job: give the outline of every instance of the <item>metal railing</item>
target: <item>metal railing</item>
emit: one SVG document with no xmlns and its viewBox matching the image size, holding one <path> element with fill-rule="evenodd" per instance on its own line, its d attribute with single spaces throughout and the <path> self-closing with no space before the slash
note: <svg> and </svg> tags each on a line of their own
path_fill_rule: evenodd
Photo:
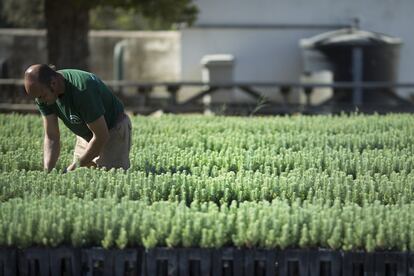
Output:
<svg viewBox="0 0 414 276">
<path fill-rule="evenodd" d="M 147 82 L 106 80 L 105 83 L 112 88 L 119 97 L 125 101 L 126 106 L 136 113 L 149 113 L 156 110 L 162 109 L 168 112 L 178 113 L 189 111 L 200 111 L 204 108 L 199 102 L 204 96 L 212 94 L 221 89 L 237 89 L 248 95 L 266 107 L 267 113 L 273 113 L 271 110 L 273 107 L 274 113 L 285 113 L 306 111 L 312 109 L 317 113 L 317 107 L 312 106 L 310 99 L 313 92 L 316 88 L 325 88 L 340 89 L 348 91 L 353 95 L 358 95 L 358 97 L 352 97 L 352 101 L 348 104 L 347 109 L 356 107 L 361 108 L 364 91 L 380 89 L 392 90 L 399 89 L 408 89 L 413 88 L 414 93 L 414 83 L 406 82 L 375 82 L 359 81 L 326 83 L 308 82 L 214 82 L 188 81 L 160 82 Z M 8 97 L 12 99 L 9 103 L 19 103 L 19 99 L 26 103 L 30 100 L 22 91 L 24 91 L 22 79 L 0 79 L 0 101 L 6 104 L 5 96 L 3 90 L 10 90 Z M 301 88 L 306 98 L 305 104 L 299 105 L 290 103 L 288 99 L 291 92 Z M 151 100 L 152 93 L 155 89 L 161 87 L 169 94 L 162 105 L 158 105 Z M 197 88 L 195 94 L 182 101 L 178 101 L 178 94 L 182 88 L 194 87 Z M 263 95 L 260 89 L 267 89 L 272 88 L 282 96 L 282 101 L 275 101 Z M 414 112 L 412 103 L 408 100 L 400 99 L 399 104 L 404 112 Z M 131 95 L 126 96 L 122 91 L 128 89 L 134 88 L 136 92 Z M 393 107 L 394 111 L 398 111 L 398 107 Z M 240 106 L 241 109 L 246 107 Z M 232 106 L 231 102 L 228 106 Z M 322 108 L 319 110 L 327 110 Z"/>
</svg>

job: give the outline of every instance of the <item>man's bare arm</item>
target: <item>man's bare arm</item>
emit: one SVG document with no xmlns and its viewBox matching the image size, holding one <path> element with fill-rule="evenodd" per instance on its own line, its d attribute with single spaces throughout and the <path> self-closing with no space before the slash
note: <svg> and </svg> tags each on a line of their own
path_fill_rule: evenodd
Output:
<svg viewBox="0 0 414 276">
<path fill-rule="evenodd" d="M 86 150 L 82 156 L 80 156 L 78 161 L 80 166 L 85 166 L 90 167 L 93 163 L 93 159 L 98 156 L 107 142 L 109 138 L 109 131 L 105 120 L 103 116 L 98 118 L 98 119 L 91 123 L 87 124 L 88 128 L 92 131 L 93 135 L 92 139 L 89 141 L 88 146 Z M 76 164 L 72 164 L 72 165 L 68 167 L 68 171 L 72 170 L 76 168 Z"/>
<path fill-rule="evenodd" d="M 56 164 L 60 154 L 60 135 L 57 116 L 54 114 L 50 114 L 52 115 L 43 116 L 44 134 L 44 170 L 50 171 L 54 168 Z"/>
</svg>

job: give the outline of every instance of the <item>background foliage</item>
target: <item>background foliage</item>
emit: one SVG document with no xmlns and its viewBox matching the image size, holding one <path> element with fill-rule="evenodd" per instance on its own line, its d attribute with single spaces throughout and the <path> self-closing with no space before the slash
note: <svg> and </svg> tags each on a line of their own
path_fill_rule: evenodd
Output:
<svg viewBox="0 0 414 276">
<path fill-rule="evenodd" d="M 177 24 L 184 22 L 191 24 L 195 18 L 196 11 L 195 7 L 190 6 L 186 9 L 177 17 L 164 17 L 158 16 L 154 17 L 151 10 L 142 11 L 132 7 L 126 7 L 120 0 L 116 6 L 117 1 L 113 1 L 114 6 L 106 5 L 93 7 L 90 11 L 90 29 L 136 30 L 167 30 L 176 28 Z M 0 3 L 0 27 L 31 28 L 45 28 L 44 5 L 44 0 L 2 0 Z M 166 3 L 165 11 L 170 9 L 170 4 Z"/>
</svg>

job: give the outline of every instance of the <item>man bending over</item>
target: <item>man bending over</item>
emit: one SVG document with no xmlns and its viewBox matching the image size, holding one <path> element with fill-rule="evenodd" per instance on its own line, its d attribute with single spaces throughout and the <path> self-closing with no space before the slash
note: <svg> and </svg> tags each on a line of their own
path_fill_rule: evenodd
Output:
<svg viewBox="0 0 414 276">
<path fill-rule="evenodd" d="M 25 72 L 24 81 L 25 89 L 28 95 L 34 98 L 43 119 L 44 133 L 44 167 L 48 172 L 55 167 L 60 153 L 60 134 L 58 122 L 58 117 L 77 137 L 73 163 L 68 166 L 66 170 L 71 171 L 79 167 L 90 167 L 95 166 L 109 168 L 121 168 L 126 169 L 130 168 L 129 153 L 131 146 L 131 122 L 129 118 L 124 112 L 124 108 L 122 104 L 110 90 L 98 77 L 91 73 L 73 69 L 66 69 L 57 71 L 45 64 L 36 64 L 29 67 Z"/>
</svg>

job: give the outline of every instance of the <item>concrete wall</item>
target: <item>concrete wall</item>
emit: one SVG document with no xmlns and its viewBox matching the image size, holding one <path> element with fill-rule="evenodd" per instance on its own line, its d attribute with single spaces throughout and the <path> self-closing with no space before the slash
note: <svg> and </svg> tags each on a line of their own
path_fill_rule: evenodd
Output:
<svg viewBox="0 0 414 276">
<path fill-rule="evenodd" d="M 125 41 L 124 62 L 125 79 L 137 81 L 174 81 L 180 79 L 180 33 L 172 31 L 164 32 L 130 32 L 108 31 L 90 31 L 90 47 L 91 51 L 90 62 L 91 71 L 98 72 L 102 72 L 101 75 L 106 79 L 113 79 L 113 69 L 114 65 L 113 56 L 113 51 L 116 44 L 121 41 Z"/>
<path fill-rule="evenodd" d="M 45 37 L 46 31 L 34 30 L 10 29 L 0 29 L 0 60 L 7 60 L 8 74 L 10 78 L 22 78 L 25 70 L 29 65 L 36 63 L 47 63 L 47 47 Z"/>
<path fill-rule="evenodd" d="M 296 81 L 300 79 L 302 71 L 301 53 L 298 40 L 334 29 L 328 25 L 350 25 L 355 17 L 359 17 L 361 29 L 379 32 L 398 37 L 403 40 L 399 70 L 399 82 L 412 82 L 414 78 L 414 38 L 412 34 L 414 1 L 410 0 L 311 0 L 203 0 L 195 1 L 200 10 L 199 17 L 195 27 L 182 31 L 182 51 L 181 55 L 182 73 L 182 78 L 188 80 L 201 80 L 201 68 L 200 61 L 205 54 L 233 54 L 235 58 L 234 81 Z M 324 25 L 324 28 L 305 28 L 301 27 L 283 28 L 210 28 L 215 24 L 250 25 L 261 26 L 280 25 L 317 24 Z M 403 94 L 408 91 L 398 91 Z M 204 27 L 210 25 L 209 29 Z"/>
<path fill-rule="evenodd" d="M 90 70 L 105 80 L 113 79 L 113 70 L 114 66 L 113 53 L 116 42 L 125 41 L 124 62 L 125 79 L 135 81 L 172 81 L 180 79 L 180 34 L 177 32 L 128 32 L 106 31 L 91 31 L 89 39 L 90 47 L 90 58 L 89 62 Z M 0 29 L 0 59 L 8 59 L 9 77 L 14 78 L 21 78 L 24 71 L 29 65 L 36 63 L 47 63 L 47 48 L 45 36 L 45 31 L 41 30 L 13 29 Z"/>
</svg>

